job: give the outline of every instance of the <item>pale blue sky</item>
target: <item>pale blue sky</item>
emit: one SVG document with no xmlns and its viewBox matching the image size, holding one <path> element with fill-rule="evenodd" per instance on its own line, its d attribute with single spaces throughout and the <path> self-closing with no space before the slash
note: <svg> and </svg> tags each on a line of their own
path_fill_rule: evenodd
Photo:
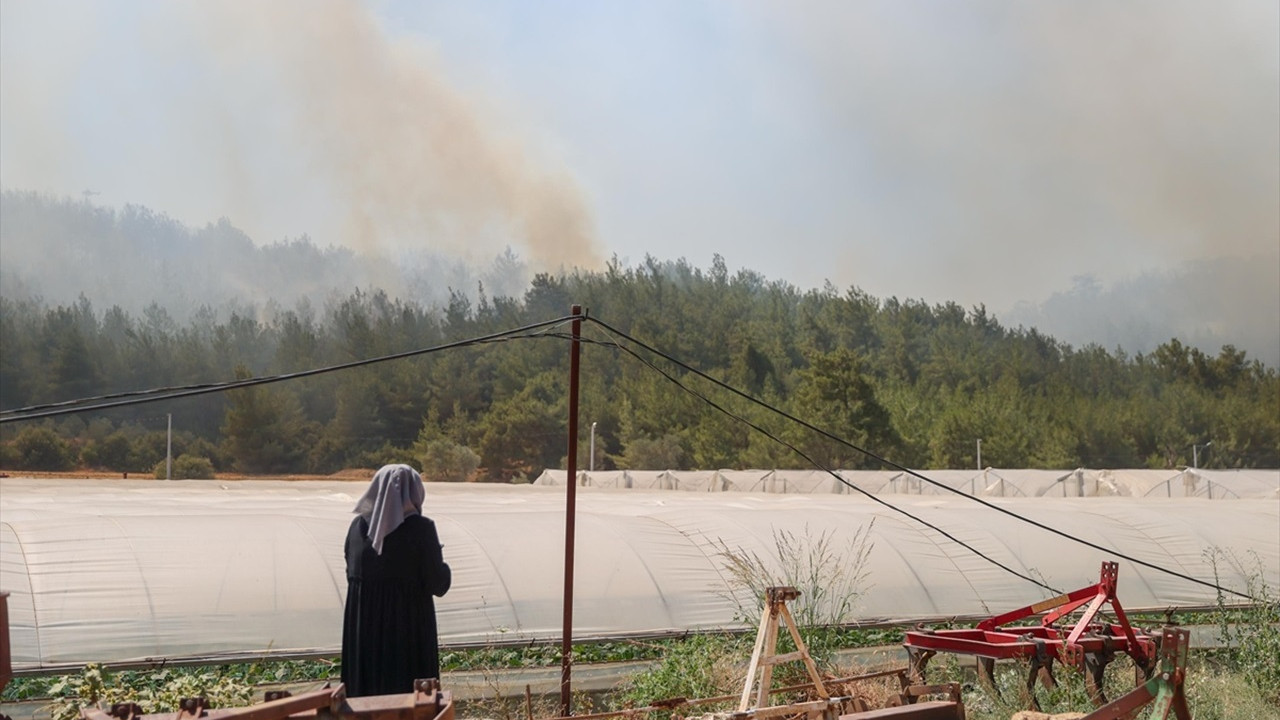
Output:
<svg viewBox="0 0 1280 720">
<path fill-rule="evenodd" d="M 1216 258 L 1280 265 L 1280 12 L 1271 1 L 926 2 L 903 0 L 764 2 L 444 2 L 303 0 L 218 2 L 2 0 L 0 10 L 0 185 L 72 195 L 93 189 L 100 204 L 140 203 L 196 226 L 225 215 L 261 243 L 302 235 L 367 251 L 428 247 L 486 260 L 507 244 L 536 265 L 597 264 L 615 255 L 632 266 L 648 255 L 709 267 L 712 256 L 803 287 L 856 285 L 875 295 L 986 305 L 996 313 L 1071 291 L 1087 275 L 1108 289 L 1155 274 L 1177 278 Z M 1261 325 L 1280 325 L 1279 270 L 1223 287 L 1245 307 L 1262 307 Z"/>
</svg>

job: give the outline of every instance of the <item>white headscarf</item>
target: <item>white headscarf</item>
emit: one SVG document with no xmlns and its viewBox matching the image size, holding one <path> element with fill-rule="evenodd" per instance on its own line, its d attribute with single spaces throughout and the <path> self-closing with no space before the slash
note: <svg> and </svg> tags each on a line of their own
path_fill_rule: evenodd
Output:
<svg viewBox="0 0 1280 720">
<path fill-rule="evenodd" d="M 388 464 L 378 470 L 365 494 L 352 511 L 363 516 L 369 524 L 367 535 L 376 553 L 381 554 L 385 537 L 402 524 L 406 516 L 413 514 L 420 515 L 425 495 L 423 483 L 418 472 L 408 465 L 400 464 Z"/>
</svg>

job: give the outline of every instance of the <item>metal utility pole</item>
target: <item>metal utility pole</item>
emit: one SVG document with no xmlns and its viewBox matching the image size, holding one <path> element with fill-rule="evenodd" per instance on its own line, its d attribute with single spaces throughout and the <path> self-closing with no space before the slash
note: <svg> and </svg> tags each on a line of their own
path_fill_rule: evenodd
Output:
<svg viewBox="0 0 1280 720">
<path fill-rule="evenodd" d="M 977 466 L 977 470 L 981 471 L 983 469 L 981 453 L 982 445 L 982 439 L 978 438 L 976 442 L 976 450 Z"/>
<path fill-rule="evenodd" d="M 583 314 L 580 305 L 572 305 L 570 371 L 568 408 L 568 440 L 567 469 L 568 475 L 566 505 L 562 641 L 562 671 L 560 691 L 561 717 L 568 717 L 571 713 L 572 608 L 573 604 L 573 591 L 577 469 L 576 464 L 577 442 L 581 319 Z"/>
<path fill-rule="evenodd" d="M 1198 468 L 1198 450 L 1201 448 L 1207 449 L 1212 443 L 1212 439 L 1210 441 L 1204 444 L 1193 444 L 1193 469 Z"/>
<path fill-rule="evenodd" d="M 166 461 L 166 480 L 172 480 L 172 415 L 170 412 L 167 416 L 168 420 L 167 425 L 167 438 Z"/>
<path fill-rule="evenodd" d="M 595 442 L 595 434 L 597 422 L 593 421 L 590 427 L 590 440 L 589 463 L 589 471 L 594 472 Z"/>
</svg>

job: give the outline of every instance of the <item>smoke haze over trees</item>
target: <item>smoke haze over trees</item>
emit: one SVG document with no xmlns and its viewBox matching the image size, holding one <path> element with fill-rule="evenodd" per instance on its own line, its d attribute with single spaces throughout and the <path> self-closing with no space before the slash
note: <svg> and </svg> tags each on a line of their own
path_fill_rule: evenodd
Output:
<svg viewBox="0 0 1280 720">
<path fill-rule="evenodd" d="M 196 230 L 142 206 L 128 205 L 120 210 L 28 192 L 4 191 L 0 196 L 0 292 L 12 300 L 35 296 L 51 304 L 71 304 L 82 294 L 100 308 L 117 306 L 137 316 L 155 303 L 174 320 L 185 323 L 194 314 L 239 309 L 295 308 L 301 302 L 316 309 L 333 295 L 344 296 L 357 289 L 380 288 L 395 297 L 433 308 L 448 302 L 451 291 L 474 295 L 480 285 L 493 295 L 520 295 L 530 279 L 526 264 L 509 249 L 495 257 L 489 267 L 478 269 L 452 256 L 405 251 L 383 256 L 356 253 L 345 247 L 319 248 L 305 236 L 260 247 L 225 217 Z"/>
<path fill-rule="evenodd" d="M 1038 329 L 1005 327 L 983 308 L 871 297 L 857 288 L 804 290 L 748 270 L 731 274 L 718 256 L 708 270 L 650 257 L 633 269 L 615 261 L 603 270 L 529 274 L 519 257 L 508 251 L 480 272 L 444 258 L 370 258 L 345 249 L 318 249 L 305 238 L 259 247 L 225 219 L 194 230 L 142 207 L 110 209 L 28 193 L 4 192 L 0 218 L 0 405 L 7 409 L 111 393 L 292 372 L 440 345 L 563 316 L 572 304 L 714 376 L 900 464 L 922 468 L 972 466 L 974 438 L 983 437 L 983 461 L 1002 467 L 1172 467 L 1189 463 L 1193 445 L 1214 441 L 1202 464 L 1220 468 L 1280 466 L 1280 382 L 1276 370 L 1230 344 L 1205 351 L 1184 338 L 1165 338 L 1149 351 L 1131 353 L 1093 344 L 1071 347 Z M 505 480 L 563 466 L 567 354 L 565 344 L 544 338 L 464 349 L 245 390 L 36 422 L 5 423 L 0 466 L 59 469 L 81 465 L 121 471 L 149 472 L 164 455 L 164 415 L 173 413 L 176 455 L 210 459 L 218 472 L 327 472 L 394 461 L 439 463 L 439 475 L 457 478 L 479 467 L 483 478 Z M 584 348 L 583 417 L 597 423 L 601 466 L 634 468 L 797 467 L 802 462 L 789 451 L 680 392 L 649 368 L 599 345 Z M 793 429 L 735 398 L 720 399 L 727 408 L 782 435 L 813 457 L 845 467 L 874 467 L 873 461 Z"/>
<path fill-rule="evenodd" d="M 444 307 L 455 293 L 477 301 L 481 287 L 489 297 L 520 297 L 535 271 L 509 247 L 484 266 L 449 254 L 402 250 L 381 254 L 359 253 L 342 246 L 319 247 L 306 236 L 267 245 L 258 244 L 225 218 L 196 229 L 139 205 L 115 209 L 77 200 L 8 190 L 0 194 L 0 292 L 12 299 L 37 297 L 50 304 L 72 304 L 83 294 L 101 309 L 116 305 L 137 316 L 154 302 L 176 321 L 185 322 L 193 313 L 276 308 L 295 309 L 299 302 L 317 312 L 326 300 L 359 290 L 381 289 L 390 296 L 430 308 Z M 1130 354 L 1149 353 L 1172 337 L 1210 354 L 1229 344 L 1271 367 L 1280 367 L 1280 271 L 1265 259 L 1219 258 L 1161 274 L 1149 274 L 1106 288 L 1091 276 L 1079 276 L 1071 289 L 1051 294 L 1043 303 L 1022 302 L 997 318 L 1007 327 L 1034 328 L 1076 348 L 1092 344 Z M 1241 283 L 1266 292 L 1239 293 Z"/>
<path fill-rule="evenodd" d="M 1210 354 L 1228 343 L 1275 367 L 1280 355 L 1280 4 L 1224 0 L 1211 11 L 1189 0 L 1045 4 L 980 0 L 948 6 L 897 0 L 707 3 L 426 3 L 409 0 L 233 0 L 211 3 L 194 0 L 5 0 L 0 12 L 0 187 L 94 200 L 113 208 L 114 241 L 82 248 L 74 231 L 4 250 L 11 296 L 35 291 L 51 302 L 73 302 L 81 289 L 101 308 L 128 290 L 131 313 L 150 303 L 136 272 L 115 276 L 116 265 L 138 264 L 172 316 L 181 320 L 203 304 L 323 301 L 330 289 L 383 288 L 393 297 L 438 306 L 451 287 L 476 300 L 481 280 L 490 296 L 520 296 L 533 272 L 600 271 L 611 256 L 630 266 L 650 255 L 706 268 L 717 253 L 735 270 L 762 271 L 801 288 L 856 287 L 872 295 L 985 307 L 1007 327 L 1032 327 L 1063 342 L 1147 354 L 1172 337 Z M 88 279 L 68 277 L 77 258 L 103 262 Z M 150 240 L 129 245 L 126 227 L 145 226 Z M 308 272 L 297 277 L 270 269 L 297 265 Z M 181 273 L 184 260 L 209 272 Z"/>
</svg>

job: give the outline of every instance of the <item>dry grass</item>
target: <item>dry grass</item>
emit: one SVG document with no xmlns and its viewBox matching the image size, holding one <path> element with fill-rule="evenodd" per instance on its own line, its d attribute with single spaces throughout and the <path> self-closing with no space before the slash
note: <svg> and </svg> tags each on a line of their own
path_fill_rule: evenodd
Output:
<svg viewBox="0 0 1280 720">
<path fill-rule="evenodd" d="M 900 686 L 896 677 L 885 677 L 839 684 L 828 688 L 830 694 L 845 696 L 861 700 L 869 708 L 883 708 L 895 704 L 899 696 Z M 861 669 L 848 675 L 872 672 L 875 670 Z"/>
</svg>

